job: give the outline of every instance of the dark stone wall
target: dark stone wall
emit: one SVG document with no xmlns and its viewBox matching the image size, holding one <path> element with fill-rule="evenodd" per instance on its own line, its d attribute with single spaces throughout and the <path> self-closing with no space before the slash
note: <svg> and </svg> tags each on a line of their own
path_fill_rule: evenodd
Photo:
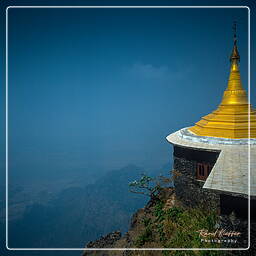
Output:
<svg viewBox="0 0 256 256">
<path fill-rule="evenodd" d="M 210 151 L 194 149 L 185 147 L 175 146 L 174 145 L 174 150 L 173 155 L 178 158 L 184 158 L 191 161 L 203 163 L 215 164 L 219 155 L 219 152 L 217 151 Z"/>
<path fill-rule="evenodd" d="M 215 152 L 210 152 L 202 151 L 174 146 L 174 163 L 173 167 L 177 174 L 174 180 L 174 184 L 177 197 L 184 203 L 189 206 L 200 206 L 213 208 L 219 211 L 220 201 L 220 196 L 216 191 L 216 193 L 206 189 L 202 189 L 205 181 L 196 180 L 196 166 L 198 162 L 203 162 L 213 164 L 215 163 L 219 153 Z"/>
<path fill-rule="evenodd" d="M 249 218 L 248 217 L 248 211 L 249 207 L 248 203 L 248 197 L 237 196 L 230 194 L 222 193 L 220 196 L 220 204 L 221 214 L 229 215 L 233 212 L 235 213 L 236 217 L 237 217 L 244 220 Z M 256 221 L 256 202 L 255 198 L 251 198 L 250 201 L 250 210 L 251 215 L 250 216 L 251 220 Z"/>
<path fill-rule="evenodd" d="M 207 189 L 203 189 L 204 181 L 196 180 L 196 171 L 197 163 L 208 163 L 214 165 L 218 157 L 219 152 L 196 150 L 198 149 L 187 148 L 176 146 L 174 146 L 174 162 L 173 167 L 177 174 L 174 179 L 174 184 L 177 198 L 179 198 L 185 205 L 194 207 L 197 206 L 201 206 L 210 208 L 215 209 L 221 214 L 226 215 L 230 215 L 233 211 L 237 217 L 243 220 L 247 220 L 248 216 L 248 198 L 243 196 L 244 195 L 230 193 L 222 191 L 216 191 Z M 255 221 L 256 219 L 256 202 L 255 198 L 251 198 L 251 219 Z"/>
</svg>

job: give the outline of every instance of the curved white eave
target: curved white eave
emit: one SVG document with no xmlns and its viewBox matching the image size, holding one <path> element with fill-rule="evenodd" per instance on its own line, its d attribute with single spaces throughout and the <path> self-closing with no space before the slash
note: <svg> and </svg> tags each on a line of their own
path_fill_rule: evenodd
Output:
<svg viewBox="0 0 256 256">
<path fill-rule="evenodd" d="M 241 139 L 237 140 L 220 138 L 216 138 L 197 136 L 191 133 L 185 128 L 166 136 L 167 141 L 178 146 L 198 149 L 210 151 L 219 151 L 220 153 L 218 158 L 214 166 L 203 187 L 204 188 L 241 194 L 248 195 L 249 189 L 248 182 L 250 177 L 250 188 L 251 196 L 256 196 L 256 148 L 255 139 L 247 140 L 249 139 Z M 250 149 L 250 164 L 249 161 L 249 147 Z M 248 144 L 250 141 L 250 147 Z M 249 173 L 251 174 L 249 178 Z"/>
</svg>

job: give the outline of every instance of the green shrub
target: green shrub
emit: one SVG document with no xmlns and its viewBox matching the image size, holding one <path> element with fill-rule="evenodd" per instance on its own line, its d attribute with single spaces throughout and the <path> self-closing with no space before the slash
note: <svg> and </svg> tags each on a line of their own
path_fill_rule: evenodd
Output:
<svg viewBox="0 0 256 256">
<path fill-rule="evenodd" d="M 146 227 L 151 224 L 151 219 L 149 218 L 143 218 L 142 223 L 143 221 L 144 226 Z"/>
<path fill-rule="evenodd" d="M 135 243 L 137 247 L 138 246 L 141 246 L 145 244 L 147 242 L 153 241 L 152 240 L 153 236 L 153 232 L 152 231 L 151 226 L 147 226 L 149 227 L 146 227 L 142 234 L 138 236 L 138 237 Z"/>
<path fill-rule="evenodd" d="M 168 218 L 172 220 L 172 221 L 176 221 L 177 219 L 181 217 L 181 215 L 184 211 L 183 209 L 176 207 L 175 207 L 168 209 L 166 212 L 167 219 Z"/>
<path fill-rule="evenodd" d="M 156 218 L 156 220 L 160 222 L 164 219 L 165 213 L 163 209 L 164 203 L 161 201 L 159 201 L 155 206 L 154 210 L 154 214 Z"/>
</svg>

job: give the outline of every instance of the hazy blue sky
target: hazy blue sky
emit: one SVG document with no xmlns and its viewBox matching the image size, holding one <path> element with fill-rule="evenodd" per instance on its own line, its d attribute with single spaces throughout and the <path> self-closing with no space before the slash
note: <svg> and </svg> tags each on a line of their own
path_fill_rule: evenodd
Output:
<svg viewBox="0 0 256 256">
<path fill-rule="evenodd" d="M 168 161 L 172 150 L 165 139 L 168 134 L 185 126 L 190 126 L 217 107 L 227 83 L 229 71 L 229 57 L 232 47 L 232 21 L 238 20 L 238 44 L 241 57 L 241 70 L 244 86 L 247 87 L 247 9 L 9 9 L 9 111 L 10 167 L 15 171 L 32 169 L 55 172 L 64 169 L 87 167 L 113 168 L 132 163 L 150 167 L 160 165 Z"/>
</svg>

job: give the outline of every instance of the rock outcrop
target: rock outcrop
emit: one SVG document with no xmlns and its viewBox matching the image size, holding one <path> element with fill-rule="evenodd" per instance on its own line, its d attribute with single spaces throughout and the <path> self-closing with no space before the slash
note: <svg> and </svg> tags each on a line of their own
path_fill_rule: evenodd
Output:
<svg viewBox="0 0 256 256">
<path fill-rule="evenodd" d="M 103 236 L 99 239 L 98 240 L 89 242 L 86 247 L 89 248 L 104 248 L 111 247 L 115 242 L 121 238 L 121 232 L 119 231 L 115 231 L 110 233 L 105 236 Z"/>
</svg>

